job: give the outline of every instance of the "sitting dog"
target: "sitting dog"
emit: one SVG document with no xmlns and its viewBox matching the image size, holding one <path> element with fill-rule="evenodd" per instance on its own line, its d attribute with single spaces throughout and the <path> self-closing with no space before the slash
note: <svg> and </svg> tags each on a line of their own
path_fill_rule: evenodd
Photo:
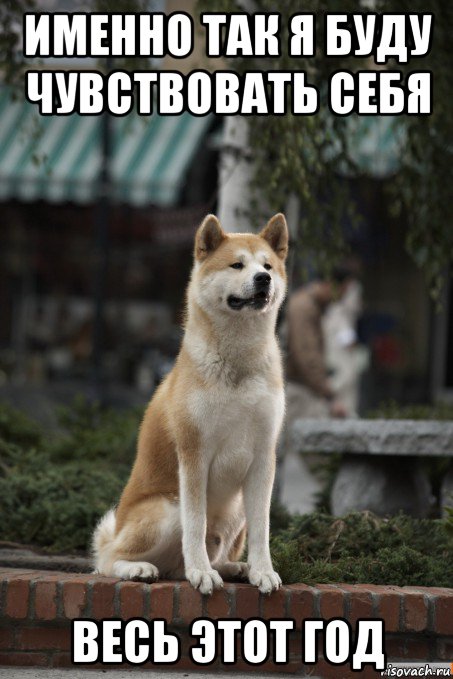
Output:
<svg viewBox="0 0 453 679">
<path fill-rule="evenodd" d="M 286 292 L 285 260 L 288 248 L 288 232 L 284 215 L 276 214 L 258 235 L 251 234 L 225 233 L 216 217 L 209 214 L 198 229 L 195 240 L 193 271 L 187 292 L 185 331 L 180 352 L 172 370 L 156 391 L 145 413 L 140 430 L 136 460 L 117 508 L 108 512 L 100 521 L 94 533 L 93 548 L 97 572 L 125 579 L 153 581 L 160 576 L 168 578 L 187 578 L 202 594 L 211 594 L 213 589 L 222 587 L 223 579 L 247 578 L 265 594 L 279 588 L 282 580 L 273 569 L 269 549 L 269 513 L 275 466 L 275 449 L 284 414 L 284 394 L 281 359 L 275 333 L 277 314 Z M 240 561 L 248 531 L 248 564 Z"/>
</svg>

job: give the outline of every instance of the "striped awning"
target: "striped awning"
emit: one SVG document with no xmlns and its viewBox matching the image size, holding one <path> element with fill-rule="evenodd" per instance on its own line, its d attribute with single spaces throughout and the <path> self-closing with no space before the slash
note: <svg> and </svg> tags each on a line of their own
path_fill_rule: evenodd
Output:
<svg viewBox="0 0 453 679">
<path fill-rule="evenodd" d="M 65 202 L 90 203 L 98 198 L 101 162 L 102 116 L 40 116 L 37 107 L 21 99 L 13 99 L 7 86 L 0 90 L 0 202 L 13 198 L 25 201 L 44 200 L 57 203 Z M 179 116 L 158 116 L 143 117 L 133 114 L 120 118 L 112 118 L 111 196 L 114 201 L 140 206 L 152 203 L 161 206 L 175 205 L 183 188 L 187 172 L 196 152 L 213 121 L 213 116 L 196 117 L 186 113 Z"/>
</svg>

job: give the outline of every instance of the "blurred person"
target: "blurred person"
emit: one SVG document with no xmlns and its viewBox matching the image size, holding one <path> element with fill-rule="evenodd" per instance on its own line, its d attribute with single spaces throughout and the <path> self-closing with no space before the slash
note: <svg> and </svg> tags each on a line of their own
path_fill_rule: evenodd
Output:
<svg viewBox="0 0 453 679">
<path fill-rule="evenodd" d="M 323 318 L 323 327 L 327 368 L 329 375 L 329 383 L 337 399 L 343 404 L 348 417 L 356 417 L 358 413 L 358 407 L 360 378 L 367 366 L 368 360 L 368 350 L 358 342 L 357 323 L 363 308 L 362 291 L 362 284 L 356 279 L 351 279 L 347 283 L 343 296 L 329 306 Z"/>
<path fill-rule="evenodd" d="M 298 289 L 290 296 L 287 309 L 287 427 L 296 418 L 346 417 L 347 407 L 338 397 L 328 377 L 323 326 L 323 318 L 329 306 L 334 300 L 342 297 L 351 278 L 350 272 L 345 269 L 334 270 L 332 278 L 328 280 L 318 279 Z"/>
<path fill-rule="evenodd" d="M 334 300 L 342 297 L 352 274 L 347 269 L 339 269 L 334 271 L 331 279 L 318 279 L 295 290 L 289 297 L 286 313 L 286 345 L 287 349 L 286 372 L 287 377 L 286 392 L 286 413 L 285 424 L 278 451 L 276 477 L 274 488 L 274 498 L 280 501 L 292 511 L 304 512 L 313 510 L 315 493 L 319 492 L 319 483 L 304 460 L 299 456 L 290 439 L 290 432 L 294 421 L 300 418 L 313 418 L 346 417 L 347 413 L 346 407 L 336 394 L 330 382 L 327 369 L 323 325 L 323 318 L 329 306 Z"/>
</svg>

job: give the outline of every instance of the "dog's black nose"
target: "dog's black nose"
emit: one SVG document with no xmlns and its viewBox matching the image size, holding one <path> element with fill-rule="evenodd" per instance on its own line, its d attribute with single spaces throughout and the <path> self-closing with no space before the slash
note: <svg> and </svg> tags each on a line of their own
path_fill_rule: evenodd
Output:
<svg viewBox="0 0 453 679">
<path fill-rule="evenodd" d="M 271 277 L 269 273 L 265 272 L 261 272 L 256 274 L 255 274 L 254 278 L 255 286 L 259 288 L 265 288 L 269 286 L 270 285 Z"/>
</svg>

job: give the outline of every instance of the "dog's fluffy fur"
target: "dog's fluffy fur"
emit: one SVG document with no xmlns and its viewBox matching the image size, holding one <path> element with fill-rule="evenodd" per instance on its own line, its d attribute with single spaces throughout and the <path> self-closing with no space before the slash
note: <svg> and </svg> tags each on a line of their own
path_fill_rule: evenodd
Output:
<svg viewBox="0 0 453 679">
<path fill-rule="evenodd" d="M 263 592 L 267 593 L 279 587 L 282 581 L 273 569 L 269 551 L 269 511 L 275 464 L 275 448 L 284 413 L 284 394 L 280 354 L 275 335 L 276 317 L 286 291 L 285 261 L 288 245 L 288 233 L 284 215 L 274 216 L 260 234 L 225 234 L 215 216 L 207 216 L 196 234 L 193 272 L 187 293 L 187 312 L 184 338 L 174 368 L 157 390 L 147 409 L 141 426 L 136 460 L 117 509 L 109 511 L 98 524 L 93 540 L 96 569 L 101 574 L 128 579 L 186 578 L 205 595 L 222 586 L 222 578 L 246 577 Z M 248 537 L 248 565 L 239 560 L 244 548 L 247 525 Z M 265 289 L 260 288 L 264 272 Z"/>
</svg>

